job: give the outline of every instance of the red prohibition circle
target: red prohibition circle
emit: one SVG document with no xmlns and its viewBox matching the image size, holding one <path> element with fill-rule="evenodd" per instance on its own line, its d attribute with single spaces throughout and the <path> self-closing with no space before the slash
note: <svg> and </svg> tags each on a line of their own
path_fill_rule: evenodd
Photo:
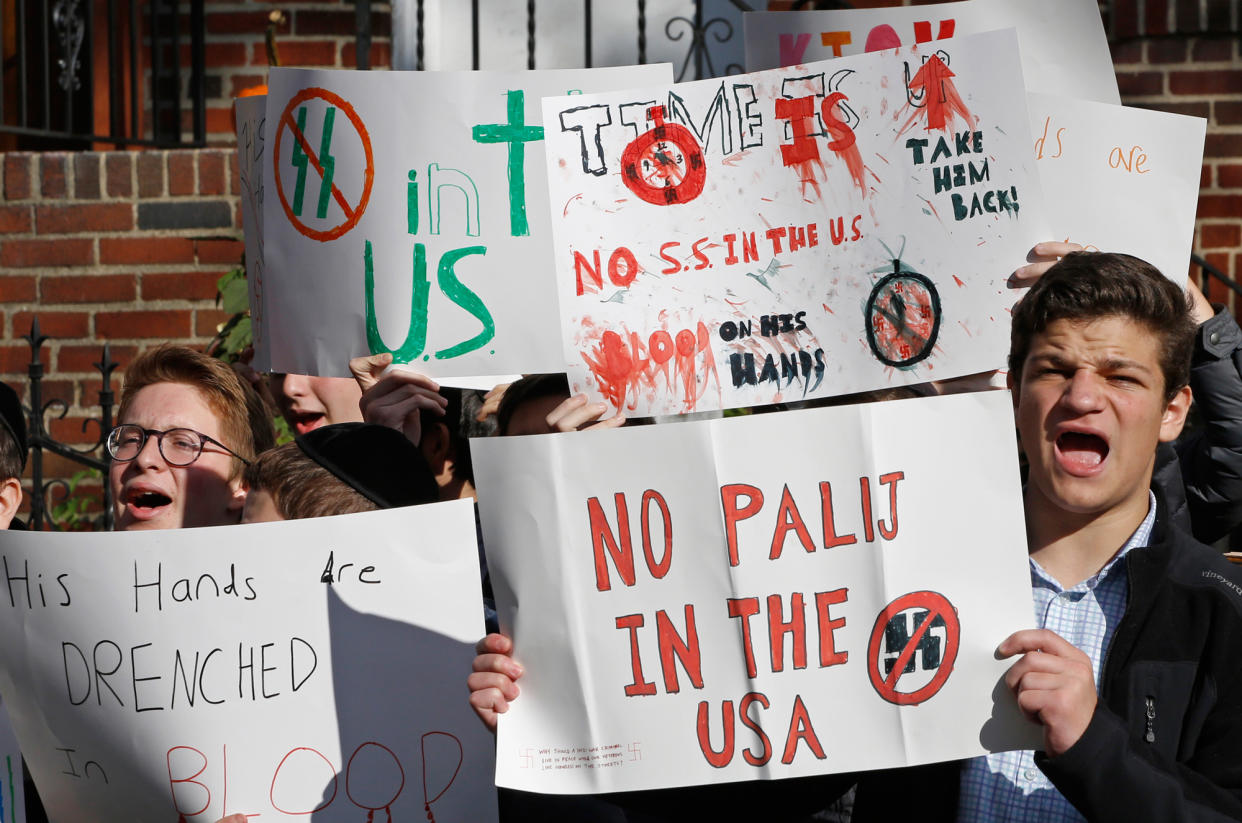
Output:
<svg viewBox="0 0 1242 823">
<path fill-rule="evenodd" d="M 898 597 L 882 610 L 875 623 L 869 640 L 867 661 L 869 678 L 877 693 L 888 702 L 898 705 L 917 705 L 934 696 L 944 685 L 952 671 L 960 643 L 960 626 L 955 608 L 942 594 L 930 591 L 916 591 Z M 937 616 L 943 619 L 946 633 L 945 646 L 940 665 L 929 682 L 915 691 L 906 693 L 898 690 L 897 686 L 906 661 Z M 910 637 L 887 679 L 880 673 L 879 654 L 886 627 L 893 617 L 911 608 L 922 608 L 928 610 L 928 615 Z"/>
<path fill-rule="evenodd" d="M 657 205 L 684 204 L 696 198 L 705 187 L 706 167 L 703 154 L 693 134 L 680 124 L 664 122 L 664 106 L 655 106 L 648 110 L 648 116 L 657 125 L 627 145 L 621 157 L 622 179 L 627 187 L 642 200 Z"/>
<path fill-rule="evenodd" d="M 370 137 L 361 119 L 351 105 L 337 94 L 320 87 L 308 87 L 297 93 L 289 102 L 281 115 L 276 133 L 273 160 L 277 192 L 286 216 L 297 231 L 314 240 L 325 242 L 339 238 L 356 226 L 366 209 L 372 189 L 374 178 L 374 160 Z M 358 203 L 351 211 L 341 196 L 336 197 L 346 215 L 346 220 L 336 227 L 326 230 L 317 230 L 305 225 L 294 215 L 283 188 L 280 163 L 281 159 L 281 142 L 284 130 L 288 126 L 291 132 L 296 131 L 296 125 L 292 118 L 292 113 L 297 106 L 313 98 L 319 98 L 340 109 L 348 118 L 359 134 L 365 154 L 365 167 L 363 171 L 363 190 Z M 334 194 L 340 195 L 334 184 Z M 306 151 L 307 157 L 313 156 L 310 151 Z M 321 173 L 316 162 L 316 171 Z"/>
</svg>

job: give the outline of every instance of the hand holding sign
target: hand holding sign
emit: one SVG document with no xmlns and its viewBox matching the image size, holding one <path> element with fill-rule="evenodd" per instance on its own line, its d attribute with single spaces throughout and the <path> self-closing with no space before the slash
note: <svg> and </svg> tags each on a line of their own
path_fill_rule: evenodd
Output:
<svg viewBox="0 0 1242 823">
<path fill-rule="evenodd" d="M 470 690 L 470 704 L 480 719 L 489 730 L 495 731 L 498 715 L 508 711 L 508 701 L 513 701 L 521 692 L 515 682 L 523 673 L 523 668 L 510 657 L 514 645 L 507 635 L 492 633 L 481 639 L 475 648 L 479 653 L 473 664 L 473 672 L 467 679 L 467 685 Z"/>
<path fill-rule="evenodd" d="M 1007 672 L 1004 680 L 1017 697 L 1019 706 L 1029 719 L 1041 724 L 1044 729 L 1044 749 L 1049 756 L 1055 757 L 1065 752 L 1079 740 L 1089 724 L 1097 702 L 1097 696 L 1091 662 L 1086 654 L 1052 631 L 1043 629 L 1014 632 L 998 646 L 998 657 L 1005 658 L 1018 654 L 1024 654 Z"/>
<path fill-rule="evenodd" d="M 393 357 L 389 352 L 351 359 L 349 367 L 363 392 L 359 404 L 365 421 L 402 431 L 412 443 L 419 446 L 422 436 L 421 412 L 425 409 L 442 417 L 448 402 L 439 392 L 439 385 L 425 375 L 407 369 L 397 368 L 384 372 L 392 363 Z"/>
</svg>

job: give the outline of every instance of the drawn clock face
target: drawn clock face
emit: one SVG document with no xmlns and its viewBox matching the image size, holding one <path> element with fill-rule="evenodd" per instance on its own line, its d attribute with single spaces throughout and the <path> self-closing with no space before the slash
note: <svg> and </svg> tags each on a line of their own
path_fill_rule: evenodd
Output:
<svg viewBox="0 0 1242 823">
<path fill-rule="evenodd" d="M 644 201 L 657 205 L 671 205 L 689 202 L 702 192 L 706 177 L 706 168 L 702 152 L 693 135 L 685 128 L 677 124 L 664 122 L 663 107 L 653 107 L 648 114 L 657 125 L 628 144 L 622 156 L 622 180 L 628 188 Z"/>
<path fill-rule="evenodd" d="M 912 366 L 929 357 L 936 343 L 941 319 L 941 308 L 938 292 L 930 279 L 913 271 L 897 271 L 882 278 L 873 289 L 865 307 L 866 336 L 872 353 L 885 365 L 901 368 Z"/>
</svg>

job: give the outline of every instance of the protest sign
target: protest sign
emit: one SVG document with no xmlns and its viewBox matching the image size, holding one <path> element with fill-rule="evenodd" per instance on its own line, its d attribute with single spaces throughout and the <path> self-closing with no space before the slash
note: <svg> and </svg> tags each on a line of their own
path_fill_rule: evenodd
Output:
<svg viewBox="0 0 1242 823">
<path fill-rule="evenodd" d="M 25 801 L 23 764 L 18 742 L 5 706 L 0 702 L 0 823 L 21 823 L 27 819 Z"/>
<path fill-rule="evenodd" d="M 237 133 L 237 150 L 243 230 L 246 253 L 245 265 L 249 297 L 252 343 L 254 354 L 250 364 L 256 371 L 265 372 L 271 371 L 266 330 L 263 287 L 264 275 L 263 232 L 263 182 L 265 94 L 234 99 Z"/>
<path fill-rule="evenodd" d="M 1008 310 L 1014 299 L 1004 280 L 1047 233 L 1027 135 L 1028 122 L 1012 30 L 957 39 L 937 50 L 902 49 L 747 75 L 625 92 L 544 99 L 544 111 L 558 291 L 572 386 L 631 414 L 662 414 L 765 404 L 953 377 L 1002 367 L 1008 343 Z"/>
<path fill-rule="evenodd" d="M 228 813 L 260 814 L 264 820 L 354 821 L 368 819 L 496 820 L 493 742 L 470 711 L 461 689 L 483 627 L 474 521 L 470 502 L 454 502 L 335 517 L 244 526 L 84 535 L 0 533 L 0 568 L 7 578 L 0 592 L 0 624 L 8 641 L 0 651 L 0 685 L 32 773 L 53 821 L 191 821 L 211 823 Z"/>
<path fill-rule="evenodd" d="M 1093 0 L 964 0 L 957 2 L 877 9 L 852 9 L 746 13 L 743 19 L 747 71 L 756 71 L 920 43 L 938 42 L 953 37 L 1012 27 L 1017 29 L 1026 86 L 1029 90 L 1121 104 L 1109 47 L 1098 4 Z"/>
<path fill-rule="evenodd" d="M 1034 623 L 1009 393 L 979 393 L 638 428 L 477 441 L 474 451 L 485 540 L 502 626 L 514 639 L 522 692 L 499 721 L 497 785 L 550 793 L 620 791 L 894 767 L 1038 745 L 1038 728 L 1024 720 L 999 679 L 1012 661 L 996 661 L 993 650 L 1009 634 Z"/>
<path fill-rule="evenodd" d="M 264 279 L 265 331 L 274 371 L 347 377 L 349 358 L 384 351 L 436 378 L 564 370 L 554 294 L 539 98 L 545 95 L 620 88 L 670 81 L 668 65 L 604 69 L 522 72 L 379 72 L 271 70 L 266 116 Z"/>
<path fill-rule="evenodd" d="M 1143 109 L 1107 105 L 1094 102 L 1032 93 L 1027 96 L 1035 158 L 1049 211 L 1054 239 L 1075 241 L 1092 249 L 1128 253 L 1146 260 L 1175 282 L 1185 285 L 1193 240 L 1206 128 L 1206 119 Z"/>
</svg>

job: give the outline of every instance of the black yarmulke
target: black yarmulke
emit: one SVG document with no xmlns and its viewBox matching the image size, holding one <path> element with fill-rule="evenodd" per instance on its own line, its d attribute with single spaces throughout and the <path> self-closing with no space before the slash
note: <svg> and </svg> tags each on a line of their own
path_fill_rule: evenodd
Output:
<svg viewBox="0 0 1242 823">
<path fill-rule="evenodd" d="M 17 444 L 21 453 L 22 467 L 25 468 L 28 450 L 27 432 L 23 410 L 16 392 L 7 383 L 0 382 L 0 424 L 11 433 Z"/>
<path fill-rule="evenodd" d="M 323 426 L 294 439 L 304 453 L 339 479 L 382 508 L 391 508 L 438 501 L 438 486 L 421 452 L 400 431 L 374 424 L 352 422 Z"/>
</svg>

